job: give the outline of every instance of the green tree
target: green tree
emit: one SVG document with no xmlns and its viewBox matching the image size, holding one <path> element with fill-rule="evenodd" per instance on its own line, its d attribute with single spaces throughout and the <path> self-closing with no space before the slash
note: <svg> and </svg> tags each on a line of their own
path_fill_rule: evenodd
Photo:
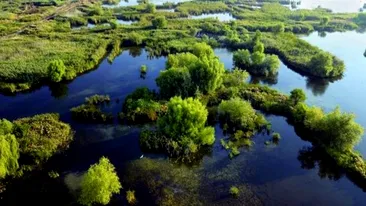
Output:
<svg viewBox="0 0 366 206">
<path fill-rule="evenodd" d="M 254 54 L 255 52 L 264 53 L 264 44 L 261 42 L 257 41 L 254 46 L 253 49 Z"/>
<path fill-rule="evenodd" d="M 251 58 L 253 65 L 258 67 L 259 66 L 263 63 L 265 58 L 265 54 L 260 52 L 255 52 L 251 54 Z"/>
<path fill-rule="evenodd" d="M 91 166 L 86 173 L 82 178 L 81 185 L 81 192 L 80 196 L 78 200 L 80 204 L 89 206 L 95 203 L 105 205 L 109 203 L 111 198 L 113 194 L 119 194 L 120 190 L 122 187 L 120 183 L 114 167 L 106 157 L 102 157 L 97 164 L 91 165 Z"/>
<path fill-rule="evenodd" d="M 149 13 L 155 13 L 156 11 L 156 6 L 154 4 L 150 3 L 149 3 L 147 4 L 146 5 L 146 12 Z"/>
<path fill-rule="evenodd" d="M 13 124 L 9 121 L 5 119 L 0 119 L 0 135 L 4 135 L 12 133 L 13 129 Z"/>
<path fill-rule="evenodd" d="M 48 68 L 48 76 L 51 81 L 56 82 L 60 82 L 64 76 L 66 71 L 66 68 L 63 61 L 61 60 L 54 60 L 50 62 Z"/>
<path fill-rule="evenodd" d="M 19 167 L 18 161 L 19 157 L 19 145 L 14 135 L 12 134 L 0 134 L 0 179 L 5 178 L 6 176 L 14 174 Z"/>
<path fill-rule="evenodd" d="M 262 35 L 260 31 L 258 30 L 257 30 L 253 38 L 253 43 L 255 43 L 261 41 Z"/>
<path fill-rule="evenodd" d="M 185 98 L 186 97 L 193 96 L 195 91 L 196 91 L 196 87 L 193 84 L 189 71 L 186 67 L 181 67 L 183 68 L 171 68 L 167 70 L 161 72 L 159 76 L 156 80 L 156 82 L 160 89 L 160 95 L 164 98 L 169 98 L 175 96 L 181 96 Z"/>
<path fill-rule="evenodd" d="M 246 131 L 254 131 L 267 124 L 267 122 L 262 115 L 257 114 L 255 110 L 252 107 L 250 103 L 239 98 L 234 98 L 226 101 L 224 99 L 220 104 L 218 108 L 218 112 L 222 123 L 227 124 L 232 128 L 238 129 Z"/>
<path fill-rule="evenodd" d="M 306 100 L 306 96 L 305 92 L 301 89 L 295 89 L 290 92 L 290 101 L 295 105 L 296 105 L 301 102 L 304 102 Z"/>
<path fill-rule="evenodd" d="M 250 54 L 249 50 L 245 50 L 239 49 L 238 51 L 234 52 L 233 56 L 233 60 L 235 65 L 236 66 L 242 69 L 246 69 L 250 67 L 252 64 L 251 58 L 251 54 Z"/>
<path fill-rule="evenodd" d="M 312 57 L 310 63 L 312 70 L 313 73 L 318 75 L 326 77 L 327 76 L 332 72 L 333 68 L 333 58 L 330 53 L 324 52 L 318 52 L 317 54 Z"/>
<path fill-rule="evenodd" d="M 166 115 L 158 119 L 158 127 L 161 132 L 169 138 L 181 145 L 185 147 L 190 147 L 193 145 L 211 145 L 215 142 L 214 132 L 214 128 L 205 126 L 208 114 L 208 112 L 204 105 L 197 99 L 190 98 L 184 99 L 180 97 L 172 97 L 167 106 L 168 107 Z"/>
<path fill-rule="evenodd" d="M 166 65 L 168 71 L 171 68 L 182 68 L 177 70 L 174 72 L 169 72 L 165 74 L 162 73 L 166 78 L 168 74 L 175 75 L 177 71 L 185 75 L 179 80 L 187 83 L 186 86 L 190 85 L 191 87 L 186 90 L 191 92 L 190 88 L 196 89 L 205 94 L 215 90 L 221 86 L 222 82 L 222 78 L 225 71 L 224 66 L 215 55 L 211 47 L 204 43 L 198 43 L 192 46 L 192 53 L 182 53 L 174 55 L 169 55 Z M 159 77 L 159 82 L 171 82 L 170 87 L 182 87 L 171 81 L 165 81 Z M 190 74 L 190 76 L 192 83 L 188 85 L 188 81 Z M 184 69 L 184 67 L 188 69 L 189 73 L 188 75 Z M 182 90 L 178 88 L 177 90 Z M 166 85 L 167 87 L 170 85 Z"/>
<path fill-rule="evenodd" d="M 166 16 L 160 16 L 156 17 L 156 18 L 152 20 L 152 24 L 154 28 L 159 29 L 165 28 L 167 25 L 167 21 L 165 17 Z"/>
<path fill-rule="evenodd" d="M 260 75 L 268 76 L 272 76 L 276 74 L 277 73 L 280 66 L 280 60 L 277 55 L 267 55 L 264 60 L 261 66 L 259 67 L 262 67 L 262 73 L 261 71 Z"/>
</svg>

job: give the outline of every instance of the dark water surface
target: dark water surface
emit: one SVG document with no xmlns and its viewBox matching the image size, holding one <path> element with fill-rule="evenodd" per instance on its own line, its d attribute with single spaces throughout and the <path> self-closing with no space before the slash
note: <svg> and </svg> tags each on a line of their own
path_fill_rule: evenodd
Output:
<svg viewBox="0 0 366 206">
<path fill-rule="evenodd" d="M 111 64 L 104 60 L 97 69 L 81 76 L 68 84 L 46 86 L 27 94 L 19 94 L 13 97 L 0 95 L 0 117 L 11 119 L 48 112 L 59 112 L 62 120 L 71 124 L 76 133 L 74 142 L 68 151 L 53 158 L 45 165 L 44 173 L 36 173 L 25 179 L 14 183 L 8 190 L 0 205 L 27 205 L 32 204 L 45 205 L 70 205 L 74 203 L 73 191 L 77 189 L 81 174 L 102 156 L 107 156 L 116 167 L 119 176 L 123 180 L 129 167 L 126 163 L 139 160 L 142 154 L 139 148 L 138 141 L 139 128 L 117 125 L 85 125 L 71 121 L 69 109 L 82 103 L 86 97 L 95 94 L 109 94 L 112 100 L 108 110 L 116 114 L 120 111 L 125 97 L 139 87 L 146 86 L 152 89 L 157 89 L 155 80 L 166 61 L 165 57 L 149 58 L 148 53 L 141 49 L 131 49 L 124 52 Z M 219 140 L 224 137 L 221 129 L 216 125 L 216 141 L 211 152 L 198 163 L 182 171 L 191 172 L 196 175 L 199 187 L 198 195 L 200 199 L 211 205 L 254 205 L 258 204 L 271 205 L 365 205 L 366 196 L 362 189 L 355 185 L 336 167 L 309 143 L 302 140 L 283 117 L 267 116 L 273 130 L 280 133 L 282 138 L 278 144 L 264 145 L 265 141 L 271 138 L 266 134 L 259 134 L 254 138 L 255 144 L 251 149 L 241 148 L 241 154 L 232 160 L 228 159 L 228 153 L 221 146 Z M 308 96 L 308 103 L 321 106 L 328 111 L 338 105 L 345 111 L 354 112 L 357 116 L 357 121 L 366 127 L 365 107 L 363 107 L 366 77 L 362 70 L 366 68 L 366 59 L 363 55 L 366 43 L 365 35 L 352 32 L 327 34 L 326 38 L 320 37 L 315 33 L 303 38 L 311 43 L 333 53 L 345 61 L 347 70 L 343 79 L 333 83 L 320 81 L 301 76 L 281 64 L 277 80 L 265 81 L 252 78 L 253 82 L 260 81 L 286 93 L 297 87 L 304 89 Z M 224 49 L 216 49 L 215 52 L 228 69 L 232 67 L 232 53 Z M 231 198 L 227 193 L 232 184 L 246 189 L 238 199 Z M 147 205 L 151 204 L 146 196 L 138 196 L 143 192 L 136 187 L 136 192 L 141 204 Z M 60 176 L 57 180 L 51 180 L 46 174 L 51 170 L 59 172 Z M 125 205 L 123 196 L 115 196 L 112 205 Z M 141 78 L 139 69 L 142 64 L 146 64 L 148 69 L 146 76 Z M 365 143 L 363 141 L 357 148 L 366 156 Z M 144 158 L 159 158 L 144 153 Z M 185 181 L 178 178 L 177 182 L 183 184 L 190 181 Z M 174 189 L 179 193 L 180 189 L 179 185 Z"/>
</svg>

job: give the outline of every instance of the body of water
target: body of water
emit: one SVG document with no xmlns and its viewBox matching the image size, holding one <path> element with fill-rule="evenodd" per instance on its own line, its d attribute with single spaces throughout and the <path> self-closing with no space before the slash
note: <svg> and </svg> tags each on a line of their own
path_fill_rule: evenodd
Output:
<svg viewBox="0 0 366 206">
<path fill-rule="evenodd" d="M 121 111 L 124 98 L 138 87 L 146 86 L 151 89 L 158 89 L 154 79 L 165 66 L 166 57 L 150 58 L 145 49 L 133 48 L 126 50 L 111 63 L 106 60 L 102 61 L 98 68 L 77 78 L 69 83 L 51 85 L 42 87 L 30 93 L 13 96 L 0 96 L 0 117 L 12 120 L 21 117 L 50 112 L 60 113 L 62 120 L 71 124 L 75 132 L 75 140 L 68 151 L 51 159 L 45 166 L 45 172 L 53 170 L 61 174 L 59 180 L 50 181 L 46 174 L 35 174 L 27 179 L 16 182 L 8 188 L 8 192 L 0 202 L 6 205 L 42 204 L 63 205 L 73 205 L 75 200 L 70 194 L 78 185 L 79 176 L 102 156 L 108 157 L 115 166 L 121 179 L 125 178 L 129 163 L 139 161 L 142 154 L 138 142 L 139 128 L 115 124 L 109 125 L 85 125 L 72 121 L 69 108 L 82 104 L 85 98 L 94 94 L 108 94 L 112 100 L 108 109 L 115 115 Z M 175 192 L 184 191 L 181 186 L 188 183 L 188 179 L 178 179 L 185 173 L 197 181 L 199 190 L 190 196 L 196 195 L 208 205 L 365 205 L 366 196 L 362 189 L 346 178 L 343 172 L 337 168 L 309 143 L 301 139 L 283 117 L 269 116 L 267 118 L 272 124 L 272 129 L 280 133 L 282 138 L 278 144 L 265 145 L 264 142 L 272 138 L 267 134 L 258 134 L 253 139 L 255 143 L 252 148 L 240 148 L 241 154 L 232 160 L 228 159 L 228 152 L 221 147 L 219 139 L 226 138 L 219 126 L 215 125 L 216 141 L 211 151 L 193 166 L 183 169 L 175 178 L 168 181 L 165 186 L 173 187 Z M 366 67 L 366 59 L 363 55 L 365 43 L 365 35 L 352 32 L 328 34 L 323 38 L 314 33 L 304 39 L 317 46 L 336 55 L 344 61 L 347 68 L 344 78 L 334 83 L 304 77 L 289 69 L 282 63 L 276 79 L 270 81 L 251 77 L 251 82 L 261 82 L 288 94 L 293 88 L 301 88 L 306 91 L 309 104 L 321 106 L 327 111 L 338 105 L 345 111 L 354 112 L 357 116 L 357 121 L 366 127 L 365 109 L 363 105 L 366 77 L 362 72 Z M 227 69 L 232 68 L 232 52 L 225 49 L 214 49 L 216 53 Z M 229 197 L 228 190 L 233 185 L 242 188 L 240 198 L 236 199 Z M 124 205 L 124 192 L 113 198 L 113 205 Z M 140 188 L 136 188 L 136 193 L 142 204 L 149 199 L 139 195 L 144 190 Z M 148 68 L 146 76 L 141 76 L 139 69 L 144 63 Z M 357 148 L 366 156 L 364 142 Z M 144 158 L 156 159 L 156 155 L 144 154 Z M 166 173 L 168 171 L 161 171 L 155 175 Z M 163 160 L 164 164 L 170 164 L 168 160 Z M 172 169 L 181 168 L 177 164 Z M 121 183 L 126 187 L 125 182 Z"/>
</svg>

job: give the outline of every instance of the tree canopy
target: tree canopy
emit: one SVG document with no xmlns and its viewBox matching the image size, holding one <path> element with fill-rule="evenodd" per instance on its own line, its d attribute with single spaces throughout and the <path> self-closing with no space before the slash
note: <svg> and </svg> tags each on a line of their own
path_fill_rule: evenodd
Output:
<svg viewBox="0 0 366 206">
<path fill-rule="evenodd" d="M 19 157 L 19 145 L 14 135 L 9 133 L 7 134 L 0 134 L 0 179 L 1 179 L 9 175 L 10 175 L 14 174 L 19 167 L 18 161 Z M 0 122 L 2 121 L 1 119 Z"/>
<path fill-rule="evenodd" d="M 190 98 L 184 99 L 180 97 L 172 97 L 168 103 L 167 107 L 168 107 L 167 111 L 165 115 L 158 119 L 158 127 L 161 132 L 169 138 L 178 143 L 184 147 L 194 144 L 203 145 L 211 145 L 215 142 L 214 132 L 214 128 L 205 126 L 208 114 L 208 112 L 204 105 L 197 99 Z"/>
<path fill-rule="evenodd" d="M 99 162 L 91 166 L 82 178 L 81 187 L 81 193 L 78 201 L 80 204 L 89 206 L 95 203 L 106 205 L 109 203 L 111 198 L 113 194 L 119 194 L 120 190 L 122 187 L 120 183 L 114 167 L 106 157 L 102 157 Z"/>
<path fill-rule="evenodd" d="M 192 96 L 197 90 L 203 93 L 208 93 L 213 91 L 222 85 L 222 77 L 225 71 L 224 66 L 215 55 L 211 47 L 204 43 L 196 43 L 192 48 L 192 53 L 181 53 L 173 55 L 169 55 L 166 65 L 167 71 L 163 71 L 156 80 L 157 84 L 160 88 L 160 92 L 164 97 L 168 98 L 176 95 L 180 95 L 184 97 Z"/>
<path fill-rule="evenodd" d="M 223 100 L 218 107 L 218 111 L 221 121 L 228 124 L 228 126 L 235 130 L 239 129 L 246 131 L 254 131 L 267 124 L 267 122 L 262 115 L 256 113 L 256 112 L 252 107 L 250 103 L 239 98 L 234 98 L 227 101 Z"/>
</svg>

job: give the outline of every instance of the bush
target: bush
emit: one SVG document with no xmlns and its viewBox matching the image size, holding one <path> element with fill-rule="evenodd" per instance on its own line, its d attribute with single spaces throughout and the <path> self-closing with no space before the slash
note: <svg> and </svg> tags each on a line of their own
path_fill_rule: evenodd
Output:
<svg viewBox="0 0 366 206">
<path fill-rule="evenodd" d="M 290 96 L 289 98 L 290 102 L 294 105 L 296 105 L 301 102 L 304 102 L 306 100 L 306 96 L 305 92 L 301 89 L 295 89 L 290 92 Z"/>
<path fill-rule="evenodd" d="M 228 124 L 232 131 L 238 130 L 251 131 L 252 134 L 256 131 L 260 129 L 268 123 L 263 116 L 259 114 L 258 115 L 249 102 L 242 100 L 238 98 L 234 98 L 226 101 L 225 100 L 221 102 L 218 108 L 218 112 L 220 117 L 221 123 L 224 124 L 224 123 Z"/>
<path fill-rule="evenodd" d="M 140 68 L 140 73 L 146 74 L 147 72 L 147 66 L 146 65 L 142 65 Z"/>
<path fill-rule="evenodd" d="M 126 119 L 130 123 L 145 123 L 157 120 L 160 114 L 165 112 L 165 106 L 156 101 L 157 99 L 155 93 L 144 87 L 137 89 L 131 94 L 127 96 L 123 105 L 123 115 L 121 120 Z"/>
<path fill-rule="evenodd" d="M 280 61 L 277 55 L 264 55 L 264 44 L 260 41 L 261 37 L 261 33 L 257 32 L 253 39 L 254 46 L 252 55 L 249 50 L 245 50 L 239 49 L 238 51 L 234 52 L 233 59 L 235 66 L 240 67 L 238 68 L 244 69 L 254 75 L 267 76 L 273 76 L 277 74 L 278 69 L 280 65 Z"/>
<path fill-rule="evenodd" d="M 233 197 L 237 198 L 238 197 L 240 192 L 239 188 L 235 186 L 231 186 L 230 189 L 230 193 Z"/>
<path fill-rule="evenodd" d="M 131 205 L 137 204 L 136 203 L 137 201 L 135 195 L 135 191 L 133 190 L 129 190 L 126 192 L 126 196 L 127 202 Z"/>
<path fill-rule="evenodd" d="M 165 17 L 166 16 L 160 16 L 156 17 L 156 18 L 152 20 L 152 24 L 154 28 L 159 29 L 165 28 L 167 25 L 167 21 Z"/>
<path fill-rule="evenodd" d="M 54 60 L 52 61 L 51 61 L 48 67 L 48 76 L 51 81 L 56 82 L 60 82 L 63 78 L 66 72 L 66 68 L 62 60 Z"/>
<path fill-rule="evenodd" d="M 168 72 L 162 72 L 160 76 L 156 80 L 159 87 L 161 86 L 160 91 L 163 97 L 170 97 L 174 95 L 190 96 L 197 91 L 201 92 L 204 94 L 211 92 L 220 87 L 222 83 L 222 77 L 225 70 L 223 65 L 214 54 L 214 52 L 210 46 L 204 43 L 197 43 L 191 47 L 192 53 L 182 53 L 174 55 L 169 55 L 166 65 Z M 172 72 L 168 70 L 173 69 Z M 177 84 L 178 81 L 181 84 Z M 174 92 L 179 92 L 175 94 Z"/>
<path fill-rule="evenodd" d="M 61 150 L 67 148 L 69 144 L 73 137 L 73 133 L 69 125 L 60 121 L 58 114 L 44 114 L 38 115 L 32 117 L 22 118 L 14 121 L 14 127 L 13 131 L 19 143 L 20 150 L 20 154 L 24 157 L 29 157 L 24 159 L 30 158 L 29 162 L 21 162 L 24 164 L 37 165 L 49 159 L 52 155 Z"/>
<path fill-rule="evenodd" d="M 113 121 L 113 117 L 112 114 L 102 112 L 101 107 L 110 102 L 110 97 L 107 95 L 94 95 L 89 97 L 85 98 L 85 103 L 79 106 L 71 108 L 70 110 L 74 119 L 83 122 L 93 122 L 102 123 L 109 122 Z"/>
<path fill-rule="evenodd" d="M 113 194 L 119 194 L 120 190 L 122 187 L 120 183 L 114 167 L 106 157 L 102 157 L 97 164 L 91 165 L 87 172 L 83 175 L 81 183 L 81 193 L 78 201 L 80 204 L 89 206 L 95 203 L 105 205 L 109 203 L 111 198 Z"/>
<path fill-rule="evenodd" d="M 213 144 L 215 140 L 214 133 L 214 128 L 205 126 L 208 114 L 207 110 L 202 104 L 199 100 L 191 98 L 185 99 L 178 97 L 174 97 L 169 100 L 167 107 L 167 111 L 166 114 L 158 119 L 158 130 L 171 141 L 175 142 L 178 148 L 182 148 L 184 150 L 188 149 L 189 153 L 195 153 L 199 146 L 209 145 Z"/>
<path fill-rule="evenodd" d="M 279 141 L 281 138 L 280 134 L 278 133 L 273 133 L 272 136 L 273 141 Z"/>
</svg>

